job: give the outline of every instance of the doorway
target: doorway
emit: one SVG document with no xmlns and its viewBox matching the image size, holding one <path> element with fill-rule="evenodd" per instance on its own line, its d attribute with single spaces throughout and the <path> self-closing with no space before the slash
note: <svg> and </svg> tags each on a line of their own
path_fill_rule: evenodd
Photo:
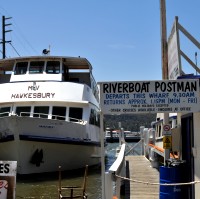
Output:
<svg viewBox="0 0 200 199">
<path fill-rule="evenodd" d="M 192 114 L 187 114 L 182 116 L 181 119 L 181 125 L 182 143 L 182 159 L 186 161 L 187 177 L 187 182 L 191 182 L 194 181 L 194 158 L 192 154 L 192 147 L 194 147 L 194 135 L 193 118 L 193 114 L 191 113 Z M 194 185 L 188 185 L 188 199 L 194 199 Z"/>
</svg>

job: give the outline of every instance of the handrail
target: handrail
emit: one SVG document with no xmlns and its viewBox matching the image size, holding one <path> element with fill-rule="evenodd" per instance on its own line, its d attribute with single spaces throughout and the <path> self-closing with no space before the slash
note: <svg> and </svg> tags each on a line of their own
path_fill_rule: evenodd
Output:
<svg viewBox="0 0 200 199">
<path fill-rule="evenodd" d="M 114 163 L 113 163 L 109 169 L 109 172 L 113 173 L 114 172 L 116 173 L 121 172 L 119 170 L 121 166 L 123 163 L 125 152 L 125 145 L 126 147 L 125 143 L 123 144 L 122 145 L 120 151 L 117 158 Z"/>
<path fill-rule="evenodd" d="M 48 114 L 42 113 L 37 113 L 33 112 L 35 113 L 29 112 L 20 112 L 20 117 L 25 116 L 31 116 L 32 113 L 33 115 L 33 117 L 37 117 L 35 116 L 34 115 L 38 115 L 37 118 L 43 118 L 41 116 L 46 116 L 44 118 L 48 118 Z"/>
<path fill-rule="evenodd" d="M 162 157 L 163 155 L 164 157 L 164 149 L 155 145 L 152 144 L 148 144 L 150 148 L 151 147 L 155 149 L 161 153 L 163 153 Z M 172 153 L 170 153 L 170 158 L 173 158 L 178 159 L 179 157 L 179 156 Z"/>
<path fill-rule="evenodd" d="M 8 112 L 2 112 L 1 114 L 0 112 L 0 117 L 5 117 L 9 116 L 10 113 Z"/>
<path fill-rule="evenodd" d="M 67 117 L 65 116 L 56 115 L 52 115 L 51 119 L 59 120 L 59 118 L 62 118 L 62 120 L 70 121 L 71 122 L 77 122 L 82 124 L 86 124 L 86 121 L 85 121 L 81 119 L 80 119 L 69 117 L 68 116 L 68 120 L 66 120 Z M 48 114 L 42 113 L 37 113 L 33 112 L 35 113 L 29 112 L 20 112 L 20 116 L 19 114 L 20 117 L 25 116 L 30 117 L 31 115 L 36 118 L 48 118 Z M 0 118 L 3 117 L 11 116 L 15 114 L 10 114 L 10 112 L 3 112 L 1 113 L 0 114 Z M 37 117 L 34 115 L 38 115 Z M 43 116 L 45 117 L 42 117 Z"/>
<path fill-rule="evenodd" d="M 52 119 L 57 119 L 58 121 L 60 117 L 61 118 L 64 120 L 67 118 L 64 116 L 56 115 L 52 115 Z"/>
<path fill-rule="evenodd" d="M 139 156 L 139 153 L 135 150 L 134 149 L 140 144 L 142 144 L 142 138 L 138 143 L 137 141 L 137 145 L 136 143 L 133 147 L 129 148 L 129 151 L 128 151 L 124 154 L 127 155 L 131 152 L 133 151 L 137 153 Z"/>
<path fill-rule="evenodd" d="M 20 116 L 30 116 L 32 115 L 37 118 L 48 118 L 48 114 L 42 113 L 37 113 L 33 112 L 35 113 L 29 112 L 20 112 Z M 83 123 L 84 125 L 85 121 L 84 120 L 70 117 L 69 116 L 67 121 L 74 122 Z M 64 120 L 66 119 L 66 116 L 54 115 L 52 115 L 51 119 L 59 120 L 59 118 L 63 118 L 61 119 Z M 35 115 L 39 115 L 37 117 L 33 115 Z M 46 117 L 41 117 L 44 116 Z"/>
<path fill-rule="evenodd" d="M 116 174 L 122 176 L 126 175 L 125 174 L 125 149 L 126 145 L 124 142 L 121 146 L 121 148 L 117 158 L 113 164 L 111 166 L 108 171 L 108 172 L 105 173 L 105 193 L 105 199 L 113 199 L 113 196 L 115 196 L 118 198 L 120 198 L 120 188 L 122 183 L 120 178 L 116 178 L 115 176 Z M 113 183 L 115 183 L 115 191 L 113 191 Z"/>
</svg>

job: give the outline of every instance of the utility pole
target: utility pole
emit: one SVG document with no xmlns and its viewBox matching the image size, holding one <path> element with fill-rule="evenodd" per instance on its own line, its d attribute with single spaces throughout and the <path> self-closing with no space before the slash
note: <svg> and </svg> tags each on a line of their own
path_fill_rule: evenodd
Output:
<svg viewBox="0 0 200 199">
<path fill-rule="evenodd" d="M 162 78 L 163 80 L 167 80 L 168 78 L 168 51 L 167 36 L 166 19 L 166 5 L 165 0 L 160 0 L 160 8 L 161 30 L 161 40 L 162 58 Z M 164 152 L 164 163 L 166 166 L 166 160 L 170 159 L 170 149 L 165 149 Z M 169 113 L 164 113 L 163 124 L 169 124 Z"/>
<path fill-rule="evenodd" d="M 160 15 L 161 19 L 161 42 L 162 58 L 162 79 L 164 80 L 168 79 L 168 51 L 167 36 L 166 19 L 166 11 L 165 0 L 160 0 L 160 7 L 161 17 Z"/>
<path fill-rule="evenodd" d="M 6 51 L 5 53 L 6 50 L 5 45 L 6 43 L 10 43 L 12 41 L 6 41 L 5 35 L 7 32 L 11 32 L 13 30 L 6 30 L 6 26 L 8 26 L 13 25 L 11 23 L 7 24 L 6 25 L 6 20 L 13 18 L 11 17 L 6 18 L 5 16 L 2 16 L 2 42 L 0 42 L 2 45 L 2 51 L 3 57 L 1 58 L 5 59 L 6 57 Z"/>
</svg>

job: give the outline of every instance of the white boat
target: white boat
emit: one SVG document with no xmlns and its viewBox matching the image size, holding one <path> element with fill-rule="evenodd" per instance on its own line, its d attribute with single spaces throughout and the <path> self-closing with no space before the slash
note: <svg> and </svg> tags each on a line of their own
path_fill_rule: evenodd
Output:
<svg viewBox="0 0 200 199">
<path fill-rule="evenodd" d="M 45 56 L 24 57 L 4 59 L 0 59 L 0 89 L 1 93 L 0 98 L 0 160 L 4 160 L 17 161 L 17 174 L 27 174 L 49 172 L 57 171 L 59 165 L 64 170 L 71 170 L 85 167 L 85 165 L 95 165 L 100 163 L 100 152 L 99 103 L 99 95 L 97 86 L 92 74 L 92 67 L 87 59 L 78 57 L 67 57 L 43 55 Z"/>
<path fill-rule="evenodd" d="M 145 152 L 145 156 L 148 157 L 151 162 L 153 167 L 158 167 L 159 163 L 164 164 L 164 145 L 163 141 L 164 133 L 164 114 L 162 113 L 157 113 L 156 119 L 157 120 L 151 123 L 152 128 L 145 128 L 144 131 L 144 136 Z M 170 132 L 172 137 L 173 137 L 171 145 L 172 145 L 172 151 L 170 155 L 170 158 L 178 158 L 181 149 L 180 142 L 181 137 L 180 134 L 180 128 L 177 124 L 177 113 L 169 113 L 169 124 L 170 128 L 169 132 Z"/>
<path fill-rule="evenodd" d="M 164 123 L 164 114 L 162 113 L 157 113 L 156 120 L 155 122 L 152 122 L 152 126 L 155 130 L 155 145 L 161 148 L 163 148 L 163 134 L 164 130 L 163 129 L 164 125 L 163 121 Z M 177 113 L 169 113 L 169 124 L 171 128 L 171 130 L 177 128 Z"/>
</svg>

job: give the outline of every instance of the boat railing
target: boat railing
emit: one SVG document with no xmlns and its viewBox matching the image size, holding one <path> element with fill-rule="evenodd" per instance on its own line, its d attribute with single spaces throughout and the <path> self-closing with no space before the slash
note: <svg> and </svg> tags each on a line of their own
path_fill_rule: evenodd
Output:
<svg viewBox="0 0 200 199">
<path fill-rule="evenodd" d="M 52 118 L 50 119 L 59 120 L 66 120 L 66 117 L 64 116 L 56 115 L 52 115 Z"/>
<path fill-rule="evenodd" d="M 84 123 L 85 122 L 81 119 L 80 119 L 69 117 L 69 121 L 74 122 L 80 123 Z"/>
<path fill-rule="evenodd" d="M 37 118 L 48 118 L 48 114 L 41 113 L 37 113 L 25 112 L 20 112 L 20 115 L 18 116 L 23 117 L 30 117 L 31 116 Z"/>
<path fill-rule="evenodd" d="M 120 189 L 123 183 L 123 182 L 120 177 L 119 179 L 117 176 L 120 176 L 125 177 L 125 149 L 126 145 L 124 142 L 121 146 L 120 151 L 118 155 L 116 160 L 115 161 L 111 166 L 108 171 L 109 172 L 105 172 L 105 199 L 112 199 L 114 195 L 115 196 L 118 198 L 120 198 Z M 113 188 L 113 187 L 115 187 L 114 191 Z"/>
<path fill-rule="evenodd" d="M 48 119 L 61 120 L 73 122 L 75 122 L 83 124 L 86 123 L 81 119 L 80 119 L 69 117 L 58 115 L 52 115 L 51 118 Z M 42 118 L 48 118 L 48 114 L 42 113 L 38 113 L 24 112 L 20 112 L 20 116 L 23 117 L 21 116 L 27 117 Z M 0 116 L 1 118 L 1 114 Z"/>
<path fill-rule="evenodd" d="M 0 114 L 0 118 L 1 118 L 9 116 L 10 113 L 8 112 L 3 112 L 1 113 Z"/>
<path fill-rule="evenodd" d="M 24 116 L 28 116 L 29 117 L 31 113 L 29 112 L 20 112 L 20 116 L 19 114 L 20 117 Z"/>
</svg>

